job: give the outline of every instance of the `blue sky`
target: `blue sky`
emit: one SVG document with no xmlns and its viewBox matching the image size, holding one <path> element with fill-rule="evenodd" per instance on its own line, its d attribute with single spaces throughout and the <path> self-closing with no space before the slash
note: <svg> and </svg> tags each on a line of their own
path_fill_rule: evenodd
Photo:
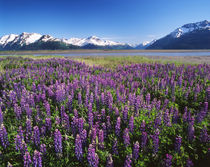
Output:
<svg viewBox="0 0 210 167">
<path fill-rule="evenodd" d="M 18 34 L 24 32 L 35 32 L 43 34 L 49 34 L 55 37 L 66 37 L 64 38 L 77 37 L 81 38 L 95 35 L 102 38 L 120 42 L 139 43 L 145 41 L 149 41 L 153 39 L 162 37 L 172 31 L 176 28 L 184 24 L 194 22 L 205 20 L 210 20 L 210 0 L 0 0 L 0 18 L 1 22 L 0 27 L 0 36 L 12 33 Z"/>
</svg>

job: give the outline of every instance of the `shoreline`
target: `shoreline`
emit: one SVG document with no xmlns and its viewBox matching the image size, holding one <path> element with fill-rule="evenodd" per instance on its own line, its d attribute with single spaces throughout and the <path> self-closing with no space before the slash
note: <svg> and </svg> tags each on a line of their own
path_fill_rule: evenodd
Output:
<svg viewBox="0 0 210 167">
<path fill-rule="evenodd" d="M 88 49 L 86 50 L 39 50 L 21 51 L 0 51 L 0 55 L 20 55 L 37 54 L 61 54 L 80 53 L 145 53 L 149 52 L 160 53 L 158 52 L 167 53 L 175 53 L 180 52 L 178 53 L 192 52 L 196 53 L 197 52 L 210 52 L 210 50 L 206 49 L 207 50 L 94 50 Z"/>
</svg>

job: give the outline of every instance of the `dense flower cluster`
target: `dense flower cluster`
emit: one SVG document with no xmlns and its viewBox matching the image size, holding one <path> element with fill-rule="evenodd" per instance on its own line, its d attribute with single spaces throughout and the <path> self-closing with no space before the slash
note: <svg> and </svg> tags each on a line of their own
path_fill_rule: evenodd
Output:
<svg viewBox="0 0 210 167">
<path fill-rule="evenodd" d="M 91 66 L 65 58 L 39 59 L 35 60 L 24 58 L 0 58 L 3 70 L 0 74 L 0 166 L 35 166 L 88 166 L 92 167 L 103 166 L 111 167 L 116 166 L 188 166 L 192 167 L 207 162 L 209 154 L 209 116 L 210 87 L 209 83 L 210 75 L 210 65 L 205 64 L 195 65 L 154 64 L 137 64 L 118 66 L 112 69 L 97 66 Z"/>
</svg>

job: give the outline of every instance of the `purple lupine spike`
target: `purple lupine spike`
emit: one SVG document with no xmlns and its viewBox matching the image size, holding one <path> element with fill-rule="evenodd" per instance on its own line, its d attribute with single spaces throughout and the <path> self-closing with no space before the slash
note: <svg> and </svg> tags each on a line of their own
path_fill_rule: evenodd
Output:
<svg viewBox="0 0 210 167">
<path fill-rule="evenodd" d="M 55 119 L 55 124 L 58 125 L 59 125 L 61 121 L 60 122 L 60 117 L 58 115 Z"/>
<path fill-rule="evenodd" d="M 161 124 L 161 115 L 157 115 L 157 116 L 154 121 L 154 129 L 160 128 L 159 127 Z"/>
<path fill-rule="evenodd" d="M 77 131 L 78 119 L 74 116 L 73 116 L 71 124 L 71 129 L 74 136 L 76 135 Z"/>
<path fill-rule="evenodd" d="M 141 143 L 141 148 L 144 149 L 147 143 L 147 133 L 146 132 L 142 132 Z"/>
<path fill-rule="evenodd" d="M 35 145 L 38 147 L 40 143 L 40 134 L 38 126 L 35 126 L 33 129 L 33 137 Z"/>
<path fill-rule="evenodd" d="M 126 105 L 123 110 L 123 121 L 126 122 L 128 118 L 128 107 Z"/>
<path fill-rule="evenodd" d="M 70 129 L 69 117 L 64 111 L 63 116 L 63 125 L 67 131 Z"/>
<path fill-rule="evenodd" d="M 46 134 L 46 126 L 42 126 L 40 132 L 41 130 L 41 136 L 45 136 Z"/>
<path fill-rule="evenodd" d="M 67 107 L 68 106 L 69 111 L 72 111 L 72 104 L 73 98 L 70 94 L 68 97 Z"/>
<path fill-rule="evenodd" d="M 2 113 L 1 104 L 0 107 L 0 127 L 2 123 L 3 125 L 3 111 Z"/>
<path fill-rule="evenodd" d="M 80 135 L 82 142 L 82 143 L 85 147 L 87 140 L 87 133 L 86 129 L 83 129 L 83 130 Z"/>
<path fill-rule="evenodd" d="M 92 103 L 89 103 L 88 106 L 88 113 L 92 113 Z"/>
<path fill-rule="evenodd" d="M 90 129 L 93 125 L 93 113 L 92 112 L 88 112 L 88 122 Z"/>
<path fill-rule="evenodd" d="M 65 111 L 65 106 L 63 105 L 62 104 L 60 109 L 61 119 L 63 119 Z"/>
<path fill-rule="evenodd" d="M 99 131 L 98 140 L 99 144 L 99 148 L 102 149 L 104 149 L 104 133 L 102 129 L 100 130 Z"/>
<path fill-rule="evenodd" d="M 43 155 L 47 154 L 46 153 L 46 145 L 45 144 L 41 144 L 40 147 L 40 151 L 42 154 Z"/>
<path fill-rule="evenodd" d="M 146 104 L 149 105 L 150 103 L 150 93 L 147 93 L 146 98 Z"/>
<path fill-rule="evenodd" d="M 145 131 L 146 124 L 144 120 L 143 120 L 140 127 L 140 131 L 143 132 Z"/>
<path fill-rule="evenodd" d="M 158 110 L 159 112 L 161 105 L 161 101 L 159 100 L 156 105 L 157 112 Z"/>
<path fill-rule="evenodd" d="M 195 136 L 194 135 L 194 128 L 193 124 L 190 123 L 188 126 L 188 137 L 189 141 L 192 141 L 193 140 Z"/>
<path fill-rule="evenodd" d="M 182 141 L 182 137 L 181 136 L 177 136 L 175 140 L 175 151 L 179 153 L 180 151 L 180 149 Z"/>
<path fill-rule="evenodd" d="M 106 167 L 114 167 L 112 156 L 110 153 L 109 153 L 107 157 L 106 163 Z"/>
<path fill-rule="evenodd" d="M 26 122 L 26 142 L 30 142 L 32 134 L 32 124 L 30 119 L 27 119 Z"/>
<path fill-rule="evenodd" d="M 16 138 L 15 139 L 16 151 L 18 151 L 22 150 L 22 140 L 20 136 L 20 135 L 17 134 Z"/>
<path fill-rule="evenodd" d="M 78 121 L 78 130 L 80 135 L 83 130 L 84 123 L 84 119 L 83 118 L 79 118 Z"/>
<path fill-rule="evenodd" d="M 131 155 L 127 155 L 124 163 L 124 167 L 132 167 Z"/>
<path fill-rule="evenodd" d="M 8 135 L 6 129 L 2 123 L 0 126 L 0 142 L 1 144 L 4 148 L 5 150 L 9 144 L 8 137 Z"/>
<path fill-rule="evenodd" d="M 166 158 L 164 160 L 164 166 L 167 167 L 171 167 L 172 165 L 172 157 L 173 159 L 172 155 L 168 154 L 166 154 Z"/>
<path fill-rule="evenodd" d="M 105 113 L 105 109 L 102 109 L 101 112 L 102 119 L 105 120 L 106 114 Z"/>
<path fill-rule="evenodd" d="M 20 134 L 21 140 L 24 140 L 23 132 L 22 127 L 23 126 L 19 126 L 18 132 L 19 136 Z"/>
<path fill-rule="evenodd" d="M 52 125 L 51 120 L 51 118 L 46 118 L 45 121 L 45 125 L 48 131 L 50 132 L 51 130 Z"/>
<path fill-rule="evenodd" d="M 179 113 L 177 109 L 175 109 L 173 113 L 172 121 L 173 123 L 177 123 L 179 118 Z"/>
<path fill-rule="evenodd" d="M 79 134 L 77 134 L 75 142 L 75 154 L 78 160 L 81 161 L 83 157 L 83 151 L 82 146 L 82 142 Z"/>
<path fill-rule="evenodd" d="M 23 156 L 24 162 L 24 167 L 30 167 L 32 162 L 31 159 L 29 152 L 25 152 L 25 155 Z"/>
<path fill-rule="evenodd" d="M 80 91 L 78 94 L 78 104 L 81 105 L 82 105 L 82 96 Z"/>
<path fill-rule="evenodd" d="M 78 118 L 78 112 L 75 108 L 74 110 L 74 114 L 75 118 Z"/>
<path fill-rule="evenodd" d="M 94 97 L 92 92 L 91 92 L 90 96 L 90 100 L 89 98 L 91 104 L 93 104 L 94 100 Z"/>
<path fill-rule="evenodd" d="M 123 135 L 123 139 L 124 141 L 125 147 L 128 147 L 130 145 L 130 141 L 129 130 L 128 128 L 125 128 Z"/>
<path fill-rule="evenodd" d="M 110 132 L 112 128 L 111 125 L 110 116 L 107 116 L 106 119 L 107 121 L 106 122 L 107 132 L 109 133 Z"/>
<path fill-rule="evenodd" d="M 62 153 L 62 137 L 60 132 L 57 128 L 54 133 L 54 142 L 55 152 L 58 153 Z"/>
<path fill-rule="evenodd" d="M 132 134 L 133 133 L 134 127 L 134 118 L 135 117 L 131 116 L 129 122 L 129 130 Z"/>
<path fill-rule="evenodd" d="M 170 117 L 169 110 L 167 108 L 166 111 L 164 113 L 164 124 L 167 126 L 171 126 Z"/>
<path fill-rule="evenodd" d="M 104 138 L 108 137 L 107 136 L 107 131 L 106 124 L 104 123 L 102 123 L 102 127 L 104 134 Z"/>
<path fill-rule="evenodd" d="M 195 165 L 193 163 L 189 158 L 186 162 L 186 167 L 193 167 Z"/>
<path fill-rule="evenodd" d="M 205 127 L 201 130 L 200 137 L 200 141 L 203 143 L 208 143 L 209 141 L 209 135 L 208 135 L 206 127 Z"/>
<path fill-rule="evenodd" d="M 134 160 L 137 160 L 139 156 L 139 147 L 140 149 L 139 143 L 140 142 L 136 141 L 133 147 L 133 151 L 132 156 Z"/>
<path fill-rule="evenodd" d="M 34 152 L 33 161 L 34 167 L 42 167 L 42 160 L 41 153 L 39 151 L 35 150 Z"/>
<path fill-rule="evenodd" d="M 120 137 L 121 127 L 120 129 L 121 118 L 119 117 L 118 116 L 117 121 L 115 127 L 115 132 L 116 136 Z"/>
<path fill-rule="evenodd" d="M 118 118 L 119 114 L 119 110 L 116 106 L 115 109 L 115 116 L 117 116 Z"/>
<path fill-rule="evenodd" d="M 117 139 L 114 139 L 112 148 L 113 154 L 118 155 L 118 143 Z"/>
<path fill-rule="evenodd" d="M 14 110 L 16 117 L 17 120 L 21 120 L 21 118 L 22 112 L 21 107 L 18 106 L 18 104 L 14 104 Z"/>
<path fill-rule="evenodd" d="M 49 105 L 48 101 L 44 101 L 46 102 L 44 104 L 47 116 L 50 117 L 51 116 L 50 107 L 50 103 Z"/>
<path fill-rule="evenodd" d="M 155 132 L 155 134 L 151 136 L 153 141 L 153 152 L 155 155 L 158 151 L 159 147 L 159 130 L 158 128 Z"/>
<path fill-rule="evenodd" d="M 98 155 L 95 153 L 95 149 L 92 144 L 90 144 L 88 150 L 88 152 L 87 159 L 90 166 L 91 167 L 98 167 L 99 161 Z"/>
</svg>

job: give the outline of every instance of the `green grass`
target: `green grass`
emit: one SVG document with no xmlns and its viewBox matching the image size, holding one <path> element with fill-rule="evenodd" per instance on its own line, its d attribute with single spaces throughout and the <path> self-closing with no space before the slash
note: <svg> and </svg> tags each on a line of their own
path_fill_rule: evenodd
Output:
<svg viewBox="0 0 210 167">
<path fill-rule="evenodd" d="M 84 62 L 89 65 L 91 66 L 95 65 L 97 66 L 101 66 L 109 68 L 113 68 L 119 65 L 126 65 L 142 63 L 163 63 L 161 64 L 173 63 L 178 66 L 184 64 L 192 64 L 194 65 L 199 63 L 193 62 L 188 62 L 182 61 L 182 59 L 181 58 L 177 59 L 169 59 L 171 58 L 166 59 L 162 59 L 158 57 L 154 58 L 156 57 L 136 56 L 117 56 L 113 57 L 109 56 L 103 57 L 90 56 L 88 57 L 72 58 L 77 61 Z"/>
</svg>

